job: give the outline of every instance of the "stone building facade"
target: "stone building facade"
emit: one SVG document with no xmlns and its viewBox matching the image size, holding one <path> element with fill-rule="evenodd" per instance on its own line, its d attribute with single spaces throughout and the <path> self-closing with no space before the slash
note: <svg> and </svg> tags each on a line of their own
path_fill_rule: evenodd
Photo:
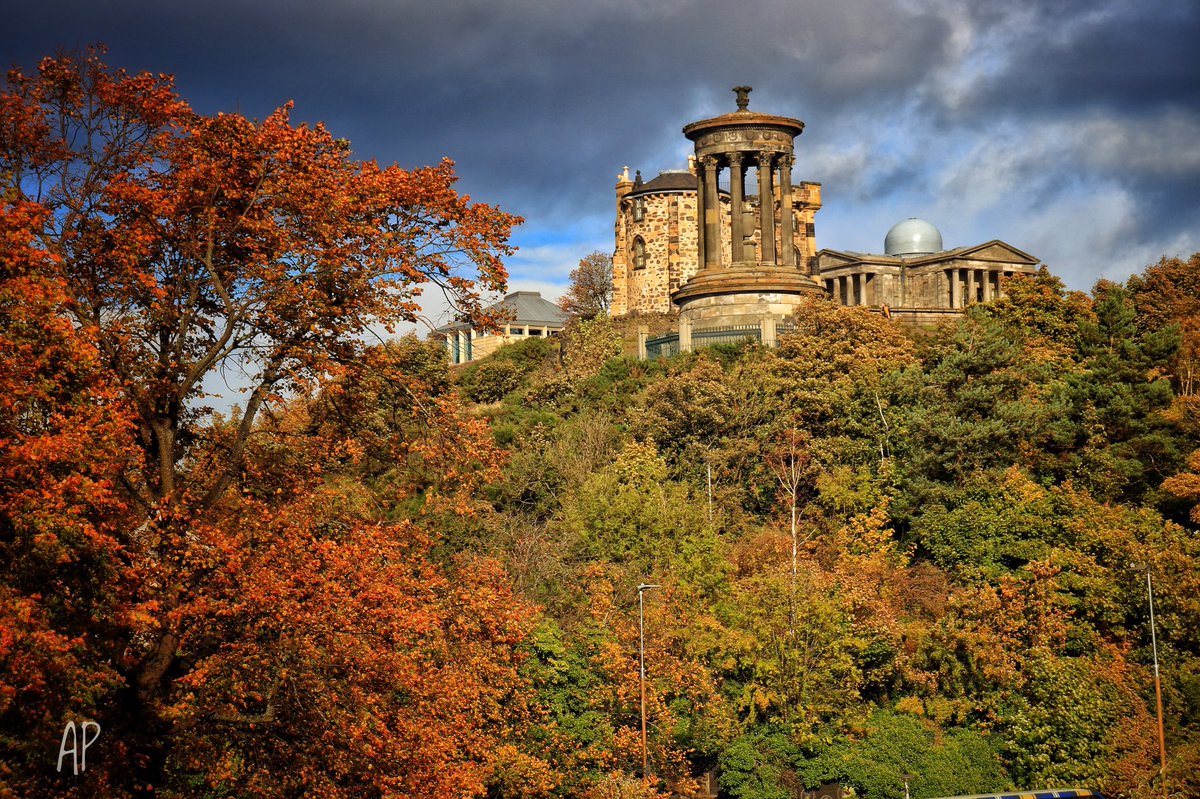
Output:
<svg viewBox="0 0 1200 799">
<path fill-rule="evenodd" d="M 699 268 L 697 193 L 697 176 L 694 163 L 686 170 L 664 171 L 648 182 L 642 182 L 640 171 L 632 181 L 627 167 L 616 183 L 617 207 L 615 230 L 616 245 L 613 258 L 613 316 L 635 312 L 672 312 L 675 308 L 670 295 L 693 277 Z M 793 246 L 797 265 L 807 272 L 816 262 L 814 224 L 816 211 L 821 207 L 821 187 L 819 183 L 802 182 L 793 187 Z M 762 260 L 762 236 L 758 197 L 746 197 L 744 251 L 750 260 Z M 732 231 L 731 196 L 727 187 L 721 187 L 718 199 L 721 231 Z M 728 264 L 732 259 L 731 235 L 721 235 L 721 260 Z M 777 229 L 781 222 L 777 208 L 775 218 Z"/>
<path fill-rule="evenodd" d="M 979 245 L 935 252 L 873 255 L 824 249 L 818 253 L 818 277 L 829 296 L 842 305 L 878 308 L 899 319 L 920 325 L 933 323 L 943 318 L 956 315 L 972 303 L 987 302 L 1001 294 L 1003 280 L 1017 274 L 1033 274 L 1039 266 L 1036 258 L 1002 241 L 993 240 Z"/>
<path fill-rule="evenodd" d="M 886 234 L 883 255 L 816 248 L 815 216 L 821 205 L 821 184 L 792 180 L 793 140 L 805 127 L 801 121 L 748 110 L 749 87 L 737 87 L 738 111 L 690 124 L 682 132 L 697 145 L 687 170 L 666 171 L 644 183 L 639 171 L 631 181 L 628 166 L 617 179 L 612 314 L 681 312 L 681 337 L 689 325 L 757 324 L 760 317 L 789 315 L 799 295 L 824 292 L 842 305 L 866 306 L 911 324 L 926 324 L 957 315 L 972 302 L 986 302 L 1001 292 L 1004 277 L 1036 272 L 1039 259 L 999 240 L 946 251 L 939 232 L 925 220 L 902 220 Z M 791 241 L 790 252 L 781 242 Z"/>
<path fill-rule="evenodd" d="M 487 312 L 500 320 L 496 329 L 477 329 L 467 322 L 461 321 L 438 327 L 435 332 L 441 336 L 450 364 L 467 363 L 490 355 L 502 346 L 529 338 L 555 337 L 564 329 L 568 316 L 558 305 L 542 298 L 540 292 L 518 291 L 506 295 L 504 299 L 488 308 Z"/>
</svg>

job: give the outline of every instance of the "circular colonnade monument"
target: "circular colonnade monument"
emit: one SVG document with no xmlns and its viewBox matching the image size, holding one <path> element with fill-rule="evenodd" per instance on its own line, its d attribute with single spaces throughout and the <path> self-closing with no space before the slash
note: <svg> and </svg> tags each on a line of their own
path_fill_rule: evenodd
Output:
<svg viewBox="0 0 1200 799">
<path fill-rule="evenodd" d="M 764 319 L 786 316 L 807 297 L 825 295 L 824 288 L 800 267 L 793 243 L 797 221 L 793 207 L 794 138 L 802 132 L 805 125 L 796 119 L 753 112 L 748 109 L 749 86 L 735 87 L 737 111 L 684 126 L 682 133 L 695 143 L 699 228 L 697 236 L 698 271 L 669 296 L 679 308 L 681 322 L 697 330 L 709 327 L 761 323 Z M 722 170 L 728 170 L 729 195 L 728 234 L 722 237 L 721 191 L 719 187 Z M 748 200 L 745 190 L 747 172 L 755 169 L 757 202 Z M 722 248 L 722 238 L 730 243 L 728 263 Z M 756 228 L 760 232 L 757 246 L 749 237 Z"/>
</svg>

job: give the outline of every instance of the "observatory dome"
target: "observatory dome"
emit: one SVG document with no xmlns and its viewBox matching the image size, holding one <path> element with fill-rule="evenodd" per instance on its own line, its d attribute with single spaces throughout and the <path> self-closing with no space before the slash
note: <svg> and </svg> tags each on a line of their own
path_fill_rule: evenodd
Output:
<svg viewBox="0 0 1200 799">
<path fill-rule="evenodd" d="M 926 255 L 942 251 L 943 247 L 941 234 L 935 226 L 924 220 L 916 218 L 909 218 L 898 223 L 889 230 L 885 237 L 884 252 L 889 256 Z"/>
</svg>

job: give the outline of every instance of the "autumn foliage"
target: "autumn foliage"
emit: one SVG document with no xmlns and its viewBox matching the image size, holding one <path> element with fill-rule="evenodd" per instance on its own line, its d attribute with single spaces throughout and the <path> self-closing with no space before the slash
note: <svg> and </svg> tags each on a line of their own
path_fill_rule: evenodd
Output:
<svg viewBox="0 0 1200 799">
<path fill-rule="evenodd" d="M 1138 799 L 1160 795 L 1146 583 L 1130 566 L 1150 566 L 1164 691 L 1170 791 L 1188 796 L 1200 771 L 1200 436 L 1194 382 L 1197 258 L 1162 260 L 1128 282 L 1072 293 L 1047 271 L 1004 283 L 1003 295 L 934 330 L 908 331 L 866 310 L 814 301 L 800 309 L 773 350 L 747 342 L 643 362 L 622 354 L 622 327 L 584 287 L 603 289 L 604 258 L 585 257 L 567 302 L 577 316 L 559 341 L 529 340 L 453 373 L 439 344 L 386 333 L 415 314 L 420 291 L 439 290 L 484 325 L 483 297 L 502 286 L 512 216 L 456 194 L 451 163 L 411 171 L 352 159 L 348 144 L 285 106 L 263 120 L 191 111 L 166 76 L 112 71 L 93 53 L 46 59 L 35 73 L 10 72 L 0 105 L 0 797 L 631 797 L 706 796 L 783 799 L 834 781 L 874 799 L 917 798 L 1076 784 Z M 83 771 L 57 767 L 65 725 L 89 720 L 101 726 Z M 245 390 L 229 415 L 207 409 L 206 385 L 224 376 Z M 648 766 L 644 773 L 641 731 L 643 646 Z"/>
<path fill-rule="evenodd" d="M 451 163 L 412 171 L 357 161 L 323 127 L 292 124 L 288 105 L 260 122 L 229 114 L 199 116 L 174 94 L 169 76 L 110 71 L 93 52 L 46 59 L 34 75 L 11 71 L 0 104 L 3 414 L 0 420 L 3 549 L 4 793 L 114 795 L 232 791 L 238 794 L 352 796 L 387 784 L 416 797 L 481 792 L 494 741 L 508 729 L 501 712 L 519 692 L 515 670 L 526 611 L 488 560 L 431 561 L 429 536 L 392 510 L 407 501 L 470 514 L 462 494 L 497 467 L 489 436 L 438 387 L 364 355 L 364 333 L 413 318 L 422 287 L 442 288 L 465 314 L 478 314 L 480 294 L 504 287 L 507 236 L 516 218 L 456 195 Z M 312 416 L 307 405 L 280 413 L 283 394 L 346 395 L 335 380 L 361 362 L 411 411 L 369 427 L 295 422 Z M 66 776 L 55 767 L 59 735 L 71 719 L 98 721 L 104 731 L 83 774 Z M 205 378 L 239 370 L 244 376 L 246 399 L 236 418 L 211 420 L 203 410 Z M 374 492 L 329 490 L 361 473 L 364 458 L 399 458 L 398 477 Z"/>
</svg>

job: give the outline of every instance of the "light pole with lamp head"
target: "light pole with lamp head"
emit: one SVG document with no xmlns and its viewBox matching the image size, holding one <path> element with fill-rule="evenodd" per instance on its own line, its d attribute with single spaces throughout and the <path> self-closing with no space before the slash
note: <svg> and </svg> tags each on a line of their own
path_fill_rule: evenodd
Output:
<svg viewBox="0 0 1200 799">
<path fill-rule="evenodd" d="M 1149 563 L 1131 567 L 1126 570 L 1145 574 L 1149 606 L 1149 622 L 1152 639 L 1152 647 L 1156 704 L 1156 713 L 1160 760 L 1160 782 L 1164 798 L 1168 796 L 1166 785 L 1166 774 L 1167 770 L 1166 761 L 1162 698 L 1160 672 L 1158 659 L 1152 583 Z"/>
<path fill-rule="evenodd" d="M 644 592 L 647 590 L 661 588 L 660 584 L 643 584 L 638 585 L 639 615 L 639 653 L 640 675 L 641 713 L 641 738 L 643 762 L 642 781 L 646 781 L 648 765 L 646 703 L 645 672 L 644 637 Z"/>
</svg>

